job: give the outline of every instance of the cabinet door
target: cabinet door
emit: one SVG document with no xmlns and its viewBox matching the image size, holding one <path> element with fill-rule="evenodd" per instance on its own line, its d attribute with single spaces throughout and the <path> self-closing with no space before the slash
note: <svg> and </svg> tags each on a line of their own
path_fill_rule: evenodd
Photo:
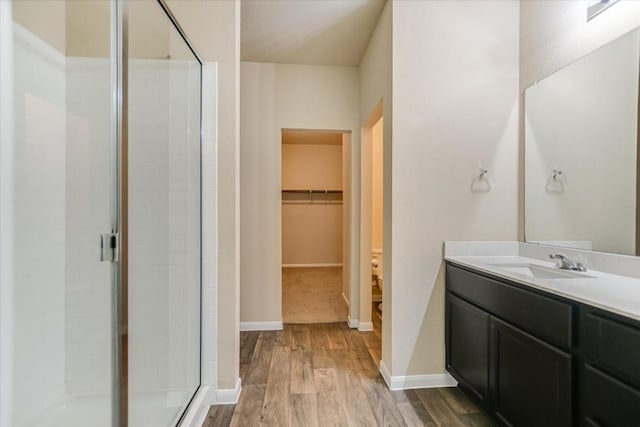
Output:
<svg viewBox="0 0 640 427">
<path fill-rule="evenodd" d="M 589 426 L 626 427 L 638 426 L 640 422 L 640 391 L 589 365 L 585 365 L 583 369 L 583 420 L 582 425 Z"/>
<path fill-rule="evenodd" d="M 489 381 L 489 344 L 490 318 L 489 314 L 458 298 L 447 292 L 446 299 L 446 362 L 448 371 L 459 381 L 460 386 L 469 391 L 480 402 L 487 405 L 489 395 L 488 391 Z"/>
<path fill-rule="evenodd" d="M 492 348 L 491 367 L 491 382 L 493 411 L 498 419 L 508 426 L 572 426 L 572 356 L 539 340 L 507 323 L 491 317 L 491 344 Z"/>
</svg>

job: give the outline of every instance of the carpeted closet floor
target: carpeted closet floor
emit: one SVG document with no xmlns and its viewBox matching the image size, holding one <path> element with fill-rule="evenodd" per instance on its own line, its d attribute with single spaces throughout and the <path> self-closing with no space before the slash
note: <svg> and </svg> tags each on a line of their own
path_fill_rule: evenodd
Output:
<svg viewBox="0 0 640 427">
<path fill-rule="evenodd" d="M 283 323 L 327 323 L 347 320 L 348 310 L 346 303 L 342 295 L 342 267 L 324 267 L 318 268 L 307 267 L 303 268 L 282 268 L 283 282 L 282 294 L 283 298 Z"/>
</svg>

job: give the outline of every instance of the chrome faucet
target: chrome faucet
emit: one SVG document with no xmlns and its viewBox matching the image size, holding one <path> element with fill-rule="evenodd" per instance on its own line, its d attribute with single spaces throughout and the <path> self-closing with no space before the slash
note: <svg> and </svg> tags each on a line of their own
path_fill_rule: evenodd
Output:
<svg viewBox="0 0 640 427">
<path fill-rule="evenodd" d="M 587 271 L 586 264 L 584 260 L 579 256 L 572 260 L 572 259 L 565 255 L 560 253 L 553 253 L 555 254 L 550 254 L 550 258 L 556 261 L 556 266 L 561 269 L 576 271 L 580 271 L 582 272 Z"/>
</svg>

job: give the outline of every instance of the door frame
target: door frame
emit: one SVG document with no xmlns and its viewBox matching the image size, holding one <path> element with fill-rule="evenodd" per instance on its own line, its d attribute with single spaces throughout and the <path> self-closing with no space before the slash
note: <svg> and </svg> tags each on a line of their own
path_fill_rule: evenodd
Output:
<svg viewBox="0 0 640 427">
<path fill-rule="evenodd" d="M 373 326 L 371 311 L 372 298 L 371 291 L 371 231 L 372 214 L 371 210 L 372 188 L 372 153 L 373 127 L 382 119 L 384 124 L 382 99 L 375 107 L 363 124 L 361 129 L 360 184 L 360 224 L 359 273 L 360 281 L 356 289 L 359 294 L 359 314 L 358 331 L 373 331 Z M 384 254 L 383 263 L 387 262 Z"/>
</svg>

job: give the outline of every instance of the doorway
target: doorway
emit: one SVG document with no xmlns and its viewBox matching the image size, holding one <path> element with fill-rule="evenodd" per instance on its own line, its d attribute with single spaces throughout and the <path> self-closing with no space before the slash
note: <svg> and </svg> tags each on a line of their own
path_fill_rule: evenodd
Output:
<svg viewBox="0 0 640 427">
<path fill-rule="evenodd" d="M 382 114 L 382 101 L 376 107 L 362 127 L 361 156 L 361 189 L 360 244 L 360 320 L 358 328 L 361 331 L 373 331 L 372 337 L 368 341 L 369 351 L 376 362 L 381 361 L 382 341 L 382 321 L 384 314 L 384 294 L 389 292 L 385 290 L 383 274 L 384 270 L 384 212 L 384 120 Z"/>
<path fill-rule="evenodd" d="M 345 151 L 348 146 L 345 142 L 349 135 L 341 131 L 293 130 L 282 130 L 282 313 L 284 323 L 315 323 L 346 322 L 348 313 L 348 282 L 345 278 L 345 251 L 349 225 L 345 220 L 348 210 L 345 206 L 345 190 L 348 173 Z"/>
</svg>

